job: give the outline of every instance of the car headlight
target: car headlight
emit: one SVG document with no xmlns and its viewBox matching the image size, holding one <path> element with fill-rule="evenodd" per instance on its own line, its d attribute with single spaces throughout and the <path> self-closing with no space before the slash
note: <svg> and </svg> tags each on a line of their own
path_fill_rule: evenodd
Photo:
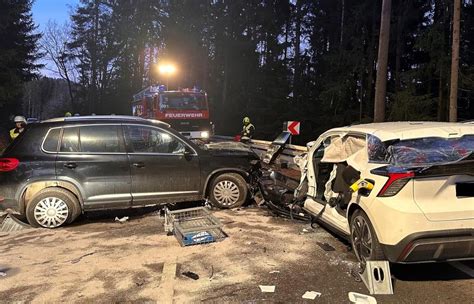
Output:
<svg viewBox="0 0 474 304">
<path fill-rule="evenodd" d="M 202 131 L 200 135 L 201 135 L 201 138 L 209 138 L 209 132 L 207 131 Z"/>
</svg>

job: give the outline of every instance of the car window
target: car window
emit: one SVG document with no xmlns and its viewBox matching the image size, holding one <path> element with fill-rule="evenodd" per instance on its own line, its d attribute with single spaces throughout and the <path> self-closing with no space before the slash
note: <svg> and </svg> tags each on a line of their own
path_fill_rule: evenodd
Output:
<svg viewBox="0 0 474 304">
<path fill-rule="evenodd" d="M 80 134 L 81 152 L 90 153 L 111 153 L 124 152 L 124 148 L 121 142 L 120 137 L 120 130 L 119 126 L 107 125 L 99 125 L 95 126 L 86 126 L 80 127 Z"/>
<path fill-rule="evenodd" d="M 43 145 L 43 149 L 46 151 L 51 152 L 57 152 L 59 137 L 61 128 L 57 128 L 55 129 L 51 129 L 48 133 Z"/>
<path fill-rule="evenodd" d="M 314 153 L 313 159 L 314 158 L 319 158 L 319 159 L 323 158 L 324 154 L 325 148 L 330 145 L 332 138 L 334 138 L 334 136 L 330 137 L 328 137 L 324 139 L 320 146 L 318 147 Z"/>
<path fill-rule="evenodd" d="M 70 128 L 64 128 L 63 130 L 63 134 L 60 149 L 61 152 L 79 152 L 79 141 L 78 132 L 79 128 L 77 127 L 72 127 Z"/>
<path fill-rule="evenodd" d="M 128 139 L 133 150 L 133 152 L 140 153 L 153 153 L 176 154 L 182 154 L 185 150 L 185 145 L 178 139 L 174 136 L 164 131 L 154 128 L 139 126 L 127 126 Z"/>
</svg>

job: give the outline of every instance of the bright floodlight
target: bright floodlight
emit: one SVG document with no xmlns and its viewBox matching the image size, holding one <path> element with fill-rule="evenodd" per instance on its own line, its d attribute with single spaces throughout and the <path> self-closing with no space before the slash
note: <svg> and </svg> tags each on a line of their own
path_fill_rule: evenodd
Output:
<svg viewBox="0 0 474 304">
<path fill-rule="evenodd" d="M 170 64 L 161 64 L 163 65 L 159 65 L 158 68 L 159 72 L 162 74 L 170 75 L 175 73 L 176 71 L 176 67 L 174 65 Z"/>
</svg>

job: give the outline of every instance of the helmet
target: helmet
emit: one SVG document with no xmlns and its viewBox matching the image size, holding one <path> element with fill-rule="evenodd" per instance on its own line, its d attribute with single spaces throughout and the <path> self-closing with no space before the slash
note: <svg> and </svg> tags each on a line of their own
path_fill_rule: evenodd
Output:
<svg viewBox="0 0 474 304">
<path fill-rule="evenodd" d="M 73 115 L 69 112 L 66 112 L 65 115 L 65 117 L 70 117 Z"/>
<path fill-rule="evenodd" d="M 25 118 L 26 117 L 20 116 L 15 116 L 14 118 L 14 122 L 17 123 L 21 122 L 25 123 L 27 122 Z"/>
<path fill-rule="evenodd" d="M 248 117 L 244 117 L 243 119 L 243 123 L 246 124 L 250 123 L 250 118 Z"/>
</svg>

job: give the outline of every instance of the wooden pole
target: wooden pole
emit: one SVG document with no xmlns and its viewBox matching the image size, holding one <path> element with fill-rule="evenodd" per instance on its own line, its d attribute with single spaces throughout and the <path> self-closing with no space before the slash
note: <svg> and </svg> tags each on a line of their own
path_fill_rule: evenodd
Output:
<svg viewBox="0 0 474 304">
<path fill-rule="evenodd" d="M 377 71 L 375 92 L 374 111 L 374 122 L 383 122 L 385 119 L 385 103 L 386 93 L 387 71 L 388 55 L 389 39 L 390 29 L 391 7 L 391 0 L 383 0 L 381 14 L 381 21 L 379 37 L 379 44 L 377 64 Z"/>
<path fill-rule="evenodd" d="M 460 32 L 460 20 L 461 0 L 455 0 L 454 3 L 453 28 L 452 52 L 451 75 L 450 93 L 449 114 L 449 122 L 457 122 L 457 105 L 458 85 L 459 63 L 459 54 Z"/>
</svg>

